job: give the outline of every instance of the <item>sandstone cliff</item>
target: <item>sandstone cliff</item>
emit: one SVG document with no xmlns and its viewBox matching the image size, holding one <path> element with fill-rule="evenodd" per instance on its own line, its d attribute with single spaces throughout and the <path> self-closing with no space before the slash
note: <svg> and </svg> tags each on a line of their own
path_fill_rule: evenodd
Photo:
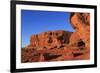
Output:
<svg viewBox="0 0 100 73">
<path fill-rule="evenodd" d="M 88 13 L 72 13 L 70 19 L 71 24 L 76 31 L 76 32 L 85 43 L 86 46 L 89 50 L 90 46 L 90 14 Z"/>
<path fill-rule="evenodd" d="M 90 49 L 89 45 L 90 41 L 90 15 L 87 13 L 71 13 L 70 20 L 71 24 L 75 30 L 75 32 L 71 32 L 62 30 L 51 31 L 45 32 L 39 34 L 33 35 L 30 37 L 30 44 L 23 49 L 22 48 L 21 58 L 22 60 L 21 61 L 22 63 L 31 62 L 52 61 L 56 61 L 73 60 L 82 60 L 89 59 L 90 57 Z"/>
<path fill-rule="evenodd" d="M 39 47 L 37 46 L 42 47 L 48 47 L 58 45 L 67 43 L 66 44 L 70 43 L 69 42 L 69 39 L 72 33 L 72 32 L 65 31 L 61 30 L 56 30 L 58 31 L 50 31 L 38 34 L 39 35 L 35 35 L 31 36 L 30 41 L 30 45 L 28 46 Z"/>
</svg>

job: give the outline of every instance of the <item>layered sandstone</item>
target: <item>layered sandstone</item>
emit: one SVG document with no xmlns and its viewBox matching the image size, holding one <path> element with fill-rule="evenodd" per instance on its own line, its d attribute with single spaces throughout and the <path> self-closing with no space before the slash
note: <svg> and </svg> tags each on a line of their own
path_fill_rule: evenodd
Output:
<svg viewBox="0 0 100 73">
<path fill-rule="evenodd" d="M 45 32 L 39 34 L 33 35 L 30 37 L 30 44 L 23 49 L 22 49 L 21 53 L 22 51 L 21 60 L 22 58 L 21 62 L 23 63 L 30 62 L 36 62 L 53 61 L 57 61 L 74 60 L 85 60 L 90 58 L 90 46 L 89 48 L 90 44 L 89 45 L 90 41 L 90 15 L 87 13 L 72 13 L 70 19 L 71 24 L 75 30 L 75 32 L 71 32 L 62 30 L 51 31 Z"/>
<path fill-rule="evenodd" d="M 73 32 L 69 32 L 61 30 L 56 30 L 58 31 L 50 31 L 38 34 L 39 35 L 35 35 L 31 36 L 30 41 L 30 46 L 36 47 L 40 46 L 38 47 L 44 47 L 49 46 L 47 47 L 51 46 L 54 46 L 60 44 L 62 44 L 67 43 L 65 44 L 69 43 L 69 39 L 72 33 Z"/>
</svg>

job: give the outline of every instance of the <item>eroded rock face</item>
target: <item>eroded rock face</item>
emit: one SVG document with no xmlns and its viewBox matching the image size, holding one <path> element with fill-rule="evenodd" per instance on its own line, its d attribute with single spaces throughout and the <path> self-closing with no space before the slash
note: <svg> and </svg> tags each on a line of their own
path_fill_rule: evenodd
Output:
<svg viewBox="0 0 100 73">
<path fill-rule="evenodd" d="M 87 58 L 89 59 L 90 57 L 90 14 L 88 13 L 72 13 L 70 17 L 70 20 L 71 24 L 75 30 L 75 32 L 85 44 L 85 48 L 86 46 L 85 51 L 85 55 L 82 57 Z"/>
<path fill-rule="evenodd" d="M 71 24 L 74 28 L 76 31 L 76 32 L 85 43 L 86 45 L 86 47 L 91 48 L 89 47 L 90 45 L 90 14 L 88 13 L 72 13 L 70 18 Z"/>
<path fill-rule="evenodd" d="M 62 31 L 60 30 L 56 31 L 50 31 L 38 34 L 39 35 L 35 35 L 31 36 L 30 43 L 30 45 L 34 47 L 38 46 L 42 47 L 49 46 L 54 46 L 59 44 L 63 44 L 67 43 L 65 44 L 69 43 L 69 39 L 72 33 L 72 32 L 63 31 L 62 29 Z"/>
<path fill-rule="evenodd" d="M 33 35 L 30 37 L 30 44 L 23 49 L 22 50 L 21 57 L 21 61 L 22 63 L 33 62 L 39 62 L 52 61 L 56 61 L 73 60 L 82 60 L 89 59 L 90 57 L 90 49 L 89 45 L 90 41 L 90 35 L 89 37 L 90 31 L 90 15 L 87 13 L 72 13 L 70 17 L 70 20 L 71 24 L 75 30 L 75 32 L 71 32 L 62 30 L 52 31 L 44 32 L 39 34 Z"/>
</svg>

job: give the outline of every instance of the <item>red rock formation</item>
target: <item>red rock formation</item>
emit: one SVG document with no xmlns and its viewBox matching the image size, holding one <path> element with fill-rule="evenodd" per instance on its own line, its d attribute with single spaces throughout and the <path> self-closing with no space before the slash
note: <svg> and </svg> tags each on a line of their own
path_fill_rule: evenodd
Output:
<svg viewBox="0 0 100 73">
<path fill-rule="evenodd" d="M 73 27 L 75 28 L 76 32 L 85 43 L 86 44 L 86 48 L 87 46 L 89 50 L 90 46 L 90 14 L 88 13 L 72 13 L 70 20 Z"/>
<path fill-rule="evenodd" d="M 90 57 L 90 49 L 89 45 L 90 41 L 90 15 L 87 13 L 72 13 L 70 19 L 71 24 L 75 30 L 75 32 L 70 32 L 61 30 L 53 31 L 44 32 L 39 34 L 33 35 L 30 37 L 30 44 L 23 49 L 22 48 L 21 58 L 22 56 L 21 61 L 22 63 L 31 62 L 37 62 L 52 61 L 56 61 L 73 60 L 82 60 L 89 59 Z"/>
<path fill-rule="evenodd" d="M 38 34 L 39 35 L 35 35 L 31 36 L 30 42 L 30 46 L 36 47 L 37 46 L 43 47 L 46 46 L 51 46 L 52 44 L 52 46 L 55 45 L 66 43 L 69 43 L 69 39 L 71 34 L 72 34 L 72 32 L 68 32 L 61 30 L 63 31 L 60 30 L 56 30 L 58 31 L 50 31 Z"/>
<path fill-rule="evenodd" d="M 89 50 L 90 52 L 90 14 L 88 13 L 72 13 L 70 19 L 71 24 L 74 28 L 75 29 L 77 34 L 78 34 L 81 39 L 85 44 L 86 49 L 84 50 L 87 50 L 87 58 L 90 58 L 89 54 L 90 56 Z"/>
</svg>

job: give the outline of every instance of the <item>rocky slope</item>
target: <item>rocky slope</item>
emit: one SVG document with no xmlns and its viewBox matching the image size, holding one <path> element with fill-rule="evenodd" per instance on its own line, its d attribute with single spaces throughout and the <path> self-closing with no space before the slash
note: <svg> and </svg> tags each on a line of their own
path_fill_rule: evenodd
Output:
<svg viewBox="0 0 100 73">
<path fill-rule="evenodd" d="M 75 32 L 71 32 L 62 30 L 51 31 L 45 32 L 39 34 L 33 35 L 30 37 L 30 44 L 24 48 L 22 49 L 21 54 L 21 61 L 22 63 L 31 62 L 37 62 L 52 61 L 56 61 L 73 60 L 82 60 L 89 59 L 90 57 L 90 50 L 89 43 L 90 38 L 89 36 L 90 32 L 89 28 L 90 30 L 90 24 L 89 26 L 90 19 L 89 19 L 90 17 L 88 13 L 72 13 L 70 17 L 70 20 L 71 24 L 76 31 Z"/>
</svg>

